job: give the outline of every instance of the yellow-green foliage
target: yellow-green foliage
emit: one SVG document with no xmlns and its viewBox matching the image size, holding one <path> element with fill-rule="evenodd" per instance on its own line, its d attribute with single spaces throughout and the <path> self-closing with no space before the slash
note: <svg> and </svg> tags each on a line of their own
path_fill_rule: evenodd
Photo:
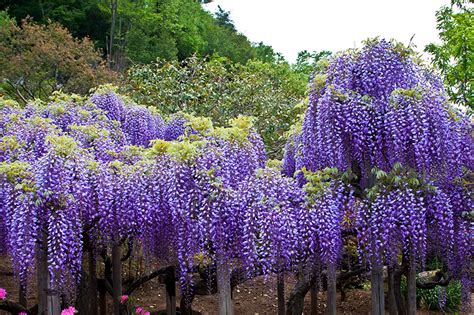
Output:
<svg viewBox="0 0 474 315">
<path fill-rule="evenodd" d="M 170 144 L 167 150 L 167 153 L 173 158 L 180 161 L 189 161 L 195 158 L 198 154 L 198 146 L 201 144 L 198 142 L 182 141 L 178 142 L 176 141 L 172 141 L 174 142 L 170 142 Z"/>
<path fill-rule="evenodd" d="M 207 134 L 211 133 L 213 130 L 213 125 L 211 119 L 207 117 L 196 117 L 188 115 L 186 116 L 189 116 L 187 123 L 187 125 L 194 129 L 195 130 L 199 133 L 204 135 Z"/>
<path fill-rule="evenodd" d="M 68 102 L 81 103 L 85 101 L 87 97 L 77 94 L 73 93 L 69 94 L 65 93 L 61 90 L 57 91 L 53 91 L 49 99 L 52 102 L 58 103 L 59 102 Z"/>
<path fill-rule="evenodd" d="M 59 155 L 64 157 L 68 157 L 72 155 L 77 149 L 78 148 L 77 144 L 74 140 L 74 139 L 68 136 L 64 136 L 48 135 L 46 138 L 46 142 L 52 145 L 53 150 Z"/>
<path fill-rule="evenodd" d="M 73 124 L 69 126 L 71 130 L 80 132 L 88 136 L 89 140 L 95 140 L 95 139 L 108 137 L 111 133 L 109 131 L 96 125 L 81 125 Z"/>
<path fill-rule="evenodd" d="M 282 162 L 281 160 L 271 159 L 266 162 L 266 167 L 268 168 L 272 168 L 281 171 L 282 166 Z"/>
</svg>

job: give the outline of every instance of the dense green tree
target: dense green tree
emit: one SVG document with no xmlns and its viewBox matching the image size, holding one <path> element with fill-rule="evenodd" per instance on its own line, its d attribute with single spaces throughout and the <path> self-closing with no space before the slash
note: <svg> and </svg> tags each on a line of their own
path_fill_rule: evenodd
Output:
<svg viewBox="0 0 474 315">
<path fill-rule="evenodd" d="M 14 0 L 0 0 L 0 10 L 8 10 L 9 15 L 15 18 L 18 24 L 21 20 L 29 16 L 35 21 L 46 24 L 49 20 L 61 23 L 64 26 L 71 32 L 73 36 L 81 38 L 87 36 L 91 38 L 97 47 L 105 50 L 106 35 L 108 31 L 110 22 L 110 16 L 99 8 L 100 0 L 50 0 L 46 1 L 36 0 L 24 0 L 20 1 Z"/>
<path fill-rule="evenodd" d="M 442 44 L 429 44 L 425 50 L 433 55 L 433 62 L 441 72 L 447 87 L 447 91 L 451 99 L 454 103 L 464 105 L 473 110 L 474 108 L 474 11 L 472 6 L 469 6 L 468 1 L 462 0 L 453 0 L 450 6 L 443 7 L 436 13 L 437 21 L 437 27 Z"/>
<path fill-rule="evenodd" d="M 182 60 L 195 54 L 202 56 L 216 54 L 227 57 L 235 62 L 244 63 L 253 58 L 259 58 L 258 53 L 246 36 L 237 32 L 228 12 L 220 8 L 214 16 L 200 5 L 211 1 L 181 0 L 52 0 L 48 1 L 34 0 L 17 1 L 11 0 L 0 0 L 0 9 L 5 9 L 20 23 L 25 17 L 30 16 L 36 21 L 45 24 L 50 20 L 60 23 L 70 30 L 73 36 L 81 38 L 87 36 L 91 38 L 97 47 L 101 48 L 108 61 L 111 68 L 121 70 L 134 63 L 148 63 L 154 61 L 157 57 L 168 60 L 178 59 Z"/>
<path fill-rule="evenodd" d="M 126 87 L 127 92 L 138 103 L 157 107 L 163 114 L 169 114 L 181 111 L 209 117 L 219 125 L 225 125 L 229 119 L 241 115 L 255 116 L 255 126 L 262 135 L 267 147 L 270 157 L 280 157 L 282 148 L 285 141 L 287 132 L 295 120 L 299 110 L 295 106 L 304 96 L 307 83 L 307 76 L 292 70 L 291 66 L 287 62 L 267 63 L 257 60 L 250 60 L 245 64 L 237 64 L 224 57 L 214 57 L 209 60 L 193 57 L 180 61 L 160 61 L 148 65 L 132 67 L 129 73 L 129 82 Z"/>
<path fill-rule="evenodd" d="M 254 44 L 255 59 L 256 59 L 260 60 L 264 62 L 277 63 L 281 61 L 284 61 L 284 58 L 281 53 L 275 52 L 275 51 L 272 46 L 266 45 L 262 42 L 261 42 Z"/>
<path fill-rule="evenodd" d="M 216 11 L 215 16 L 217 24 L 223 27 L 225 27 L 235 32 L 236 31 L 235 26 L 233 21 L 230 17 L 230 13 L 229 11 L 225 11 L 221 6 L 218 6 L 218 10 Z"/>
<path fill-rule="evenodd" d="M 321 66 L 317 65 L 320 61 L 328 57 L 332 54 L 330 51 L 325 50 L 318 52 L 317 51 L 309 52 L 306 50 L 299 52 L 297 58 L 296 62 L 293 67 L 295 71 L 309 75 L 314 71 L 319 69 L 317 68 Z"/>
</svg>

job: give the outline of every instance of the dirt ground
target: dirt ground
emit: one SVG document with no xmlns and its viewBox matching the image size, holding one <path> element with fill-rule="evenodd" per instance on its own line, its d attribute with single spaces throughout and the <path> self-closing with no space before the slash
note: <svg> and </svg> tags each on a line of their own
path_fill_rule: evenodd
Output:
<svg viewBox="0 0 474 315">
<path fill-rule="evenodd" d="M 277 314 L 277 301 L 276 278 L 269 275 L 269 277 L 259 277 L 238 286 L 234 291 L 234 297 L 235 313 L 238 315 L 248 315 Z M 154 314 L 165 308 L 165 294 L 163 285 L 159 283 L 156 278 L 146 284 L 135 292 L 133 296 L 135 306 L 140 306 Z M 347 296 L 346 301 L 340 302 L 340 294 L 338 294 L 338 314 L 370 314 L 370 291 L 359 289 L 347 290 Z M 0 286 L 6 289 L 8 293 L 8 299 L 17 301 L 18 297 L 18 283 L 14 278 L 7 258 L 0 257 Z M 193 302 L 193 311 L 197 311 L 202 314 L 211 315 L 217 314 L 217 295 L 212 296 L 196 296 Z M 285 292 L 287 298 L 295 282 L 295 280 L 290 275 L 285 280 Z M 325 293 L 320 293 L 318 298 L 319 304 L 319 314 L 325 314 Z M 28 295 L 28 303 L 30 306 L 36 303 L 34 293 L 35 288 L 33 286 Z M 305 305 L 304 314 L 309 314 L 310 302 L 309 293 L 305 301 Z M 420 310 L 418 314 L 426 315 L 431 314 L 441 314 L 437 312 L 431 312 Z M 111 301 L 108 302 L 108 314 L 111 314 Z M 2 315 L 7 313 L 0 311 Z"/>
</svg>

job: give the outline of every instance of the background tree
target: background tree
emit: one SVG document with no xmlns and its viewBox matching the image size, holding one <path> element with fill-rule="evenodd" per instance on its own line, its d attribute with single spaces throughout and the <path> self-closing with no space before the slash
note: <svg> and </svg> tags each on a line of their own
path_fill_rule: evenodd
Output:
<svg viewBox="0 0 474 315">
<path fill-rule="evenodd" d="M 182 60 L 195 54 L 204 56 L 216 53 L 227 57 L 235 62 L 245 63 L 250 59 L 258 57 L 252 44 L 247 37 L 236 30 L 229 13 L 221 8 L 214 16 L 200 5 L 210 1 L 180 0 L 98 0 L 76 1 L 54 0 L 45 2 L 28 0 L 21 4 L 15 1 L 7 0 L 0 0 L 0 10 L 7 10 L 18 23 L 29 15 L 36 21 L 44 24 L 51 20 L 60 23 L 70 30 L 73 36 L 81 38 L 87 36 L 100 48 L 108 58 L 110 66 L 114 69 L 123 70 L 135 63 L 148 63 L 154 61 L 157 57 L 168 60 L 178 59 Z"/>
<path fill-rule="evenodd" d="M 175 61 L 171 62 L 161 61 L 149 65 L 133 67 L 129 72 L 129 79 L 125 89 L 136 102 L 156 107 L 166 115 L 180 111 L 211 117 L 219 125 L 226 124 L 229 119 L 241 115 L 250 115 L 256 117 L 255 126 L 262 135 L 270 157 L 280 156 L 286 133 L 297 116 L 297 111 L 294 107 L 304 96 L 307 83 L 307 76 L 292 70 L 289 64 L 285 62 L 275 63 L 266 63 L 256 60 L 249 60 L 246 65 L 232 63 L 227 58 L 219 57 L 214 57 L 207 61 L 194 56 L 181 62 Z"/>
<path fill-rule="evenodd" d="M 318 62 L 323 59 L 329 57 L 332 53 L 329 51 L 325 50 L 318 52 L 317 51 L 309 52 L 306 50 L 299 52 L 297 58 L 296 62 L 293 67 L 295 71 L 303 73 L 309 76 L 313 71 L 317 71 L 321 70 L 321 66 L 318 66 Z"/>
<path fill-rule="evenodd" d="M 101 83 L 115 81 L 115 75 L 106 68 L 100 53 L 88 38 L 78 39 L 73 37 L 69 31 L 58 23 L 50 22 L 46 24 L 36 24 L 30 19 L 24 20 L 20 26 L 3 11 L 0 15 L 0 76 L 2 80 L 0 87 L 0 93 L 7 94 L 25 104 L 27 99 L 40 98 L 47 98 L 52 91 L 61 89 L 68 92 L 85 94 L 94 86 Z"/>
<path fill-rule="evenodd" d="M 437 21 L 437 27 L 441 41 L 439 45 L 433 43 L 426 46 L 425 50 L 433 55 L 433 63 L 441 72 L 450 98 L 454 103 L 464 105 L 473 110 L 474 108 L 474 89 L 473 85 L 474 79 L 474 29 L 473 24 L 474 16 L 474 12 L 473 8 L 468 6 L 468 1 L 462 0 L 453 0 L 450 6 L 443 7 L 436 13 Z"/>
</svg>

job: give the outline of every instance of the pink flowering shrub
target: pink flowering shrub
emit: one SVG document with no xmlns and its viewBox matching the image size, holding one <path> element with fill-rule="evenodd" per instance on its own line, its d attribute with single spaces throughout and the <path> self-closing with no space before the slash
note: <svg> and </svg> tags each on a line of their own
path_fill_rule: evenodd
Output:
<svg viewBox="0 0 474 315">
<path fill-rule="evenodd" d="M 64 309 L 61 313 L 61 315 L 73 315 L 77 312 L 76 311 L 75 307 L 71 306 L 66 309 Z"/>
<path fill-rule="evenodd" d="M 127 296 L 129 295 L 122 295 L 120 301 L 121 305 L 122 304 L 126 303 L 129 297 Z"/>
<path fill-rule="evenodd" d="M 0 300 L 5 300 L 6 298 L 7 292 L 4 288 L 0 288 Z"/>
</svg>

